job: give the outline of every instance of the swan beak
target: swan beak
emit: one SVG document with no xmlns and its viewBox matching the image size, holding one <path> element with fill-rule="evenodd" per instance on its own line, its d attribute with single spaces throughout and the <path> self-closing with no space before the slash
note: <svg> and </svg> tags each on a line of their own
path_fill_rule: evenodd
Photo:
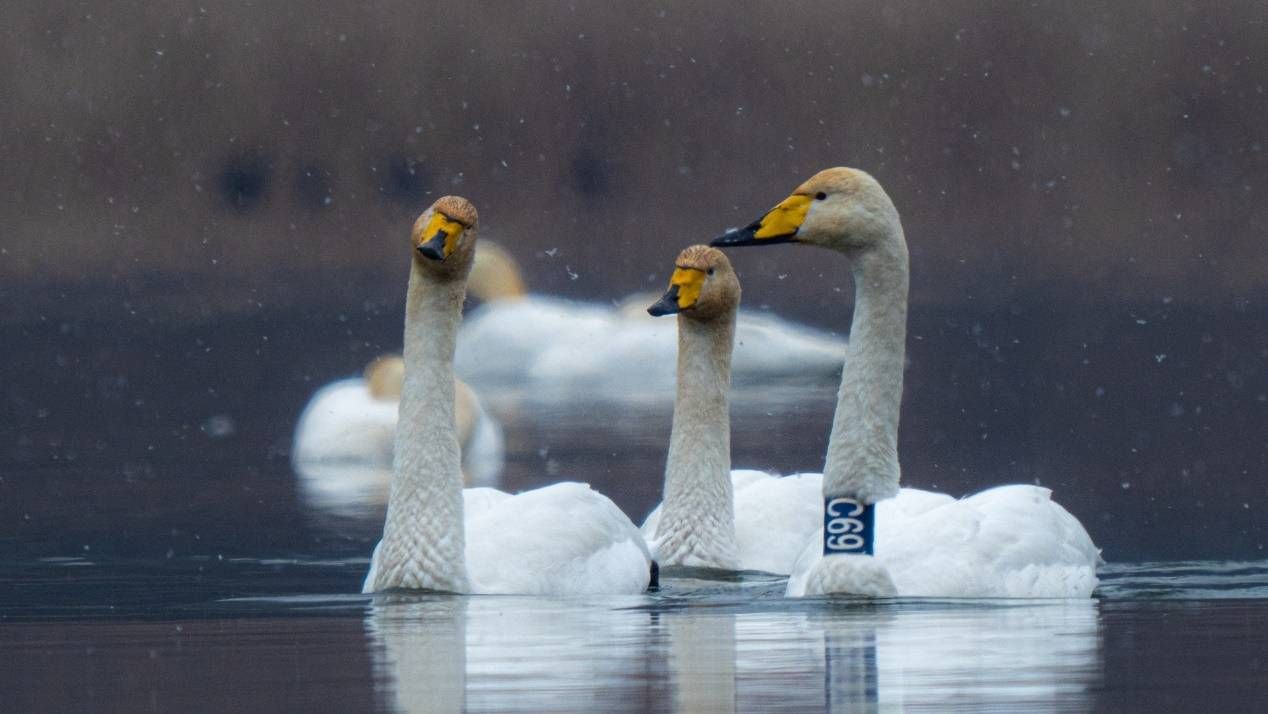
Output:
<svg viewBox="0 0 1268 714">
<path fill-rule="evenodd" d="M 680 312 L 679 301 L 679 287 L 676 285 L 672 285 L 662 298 L 647 309 L 647 311 L 651 316 L 657 317 Z"/>
<path fill-rule="evenodd" d="M 430 239 L 418 245 L 417 249 L 420 255 L 431 260 L 442 261 L 445 259 L 445 242 L 449 235 L 441 229 Z"/>
<path fill-rule="evenodd" d="M 794 194 L 778 204 L 758 220 L 743 228 L 730 230 L 709 242 L 712 247 L 728 247 L 754 245 L 771 245 L 798 241 L 796 234 L 804 221 L 813 199 L 808 195 Z"/>
<path fill-rule="evenodd" d="M 702 290 L 706 276 L 705 271 L 695 268 L 678 266 L 672 274 L 668 291 L 658 302 L 647 309 L 652 316 L 659 316 L 676 313 L 694 308 Z"/>
<path fill-rule="evenodd" d="M 422 256 L 431 260 L 444 261 L 456 249 L 458 238 L 466 226 L 451 219 L 439 211 L 435 211 L 422 232 L 424 240 L 417 245 L 417 250 Z"/>
</svg>

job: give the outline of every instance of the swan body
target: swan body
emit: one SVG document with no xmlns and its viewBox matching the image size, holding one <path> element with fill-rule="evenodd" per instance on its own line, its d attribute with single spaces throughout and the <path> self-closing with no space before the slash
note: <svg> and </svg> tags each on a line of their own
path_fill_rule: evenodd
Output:
<svg viewBox="0 0 1268 714">
<path fill-rule="evenodd" d="M 394 455 L 394 468 L 383 535 L 372 556 L 362 592 L 378 592 L 395 589 L 422 589 L 452 592 L 550 595 L 639 593 L 647 590 L 652 562 L 638 530 L 611 501 L 582 484 L 564 483 L 513 495 L 486 489 L 463 489 L 455 424 L 453 361 L 456 337 L 477 235 L 477 211 L 466 199 L 450 196 L 438 199 L 415 223 L 412 237 L 414 252 L 407 296 L 404 361 L 405 369 Z"/>
<path fill-rule="evenodd" d="M 896 497 L 876 504 L 876 559 L 885 567 L 898 596 L 1033 598 L 1073 598 L 1090 596 L 1097 583 L 1095 567 L 1100 561 L 1099 553 L 1078 520 L 1050 498 L 1050 489 L 1028 485 L 1007 485 L 989 489 L 960 500 L 938 493 L 904 487 Z M 788 596 L 806 596 L 810 575 L 823 558 L 821 524 L 803 543 L 787 587 Z M 818 482 L 819 474 L 806 474 L 801 477 Z M 829 583 L 826 592 L 836 592 Z"/>
<path fill-rule="evenodd" d="M 613 305 L 525 294 L 518 269 L 508 252 L 498 248 L 480 249 L 472 275 L 471 291 L 485 302 L 469 314 L 458 337 L 456 364 L 461 377 L 477 385 L 527 385 L 543 388 L 584 390 L 611 396 L 625 394 L 633 385 L 651 390 L 671 387 L 674 382 L 673 358 L 677 341 L 672 324 L 647 318 L 645 296 L 639 293 Z M 833 378 L 838 374 L 846 342 L 836 335 L 759 312 L 741 310 L 738 320 L 733 374 L 738 382 L 760 384 L 775 379 Z"/>
<path fill-rule="evenodd" d="M 959 501 L 931 493 L 900 490 L 897 441 L 907 318 L 908 251 L 897 209 L 877 181 L 862 171 L 846 168 L 822 170 L 754 223 L 715 238 L 714 247 L 800 242 L 825 247 L 847 255 L 853 273 L 856 295 L 851 331 L 821 486 L 819 508 L 812 533 L 793 567 L 786 591 L 789 596 L 843 593 L 870 596 L 915 595 L 957 597 L 1088 597 L 1095 586 L 1099 553 L 1080 522 L 1051 500 L 1049 490 L 1021 485 L 998 487 Z M 840 537 L 824 541 L 824 503 L 841 497 L 875 509 L 874 549 L 824 555 L 825 548 L 840 548 Z M 865 533 L 853 528 L 835 533 Z"/>
<path fill-rule="evenodd" d="M 317 474 L 314 479 L 337 472 L 314 467 L 330 464 L 387 467 L 391 466 L 403 376 L 403 362 L 397 355 L 383 355 L 367 365 L 364 377 L 339 380 L 319 389 L 304 408 L 296 427 L 291 458 L 301 476 Z M 497 484 L 504 462 L 504 441 L 501 426 L 486 410 L 476 392 L 460 380 L 456 385 L 456 416 L 465 479 L 468 485 L 488 486 Z"/>
<path fill-rule="evenodd" d="M 390 465 L 396 424 L 398 404 L 397 399 L 376 399 L 370 393 L 364 379 L 358 377 L 339 380 L 321 387 L 312 397 L 301 414 L 296 427 L 292 450 L 292 461 L 297 464 L 325 462 L 355 462 Z"/>
<path fill-rule="evenodd" d="M 577 332 L 577 341 L 551 344 L 541 349 L 524 366 L 524 378 L 533 384 L 625 394 L 635 384 L 647 391 L 666 391 L 674 384 L 673 357 L 676 350 L 676 335 L 664 323 L 621 317 L 618 309 L 610 313 L 604 322 L 585 332 Z M 737 385 L 764 386 L 776 381 L 833 379 L 839 376 L 841 361 L 845 352 L 845 340 L 821 331 L 795 324 L 773 315 L 742 311 L 737 320 L 732 375 Z M 534 317 L 525 323 L 534 324 Z"/>
<path fill-rule="evenodd" d="M 490 488 L 469 488 L 463 490 L 465 551 L 470 589 L 474 593 L 531 594 L 545 595 L 560 594 L 576 595 L 644 592 L 647 586 L 649 567 L 648 552 L 634 526 L 610 500 L 581 483 L 563 482 L 515 495 Z M 376 546 L 362 592 L 374 592 L 380 552 Z"/>
<path fill-rule="evenodd" d="M 1094 591 L 1099 552 L 1078 521 L 1050 497 L 1050 489 L 1025 484 L 996 487 L 959 500 L 946 494 L 904 487 L 896 497 L 877 503 L 876 556 L 889 572 L 897 595 L 951 597 L 1087 597 Z M 808 573 L 822 557 L 822 474 L 810 473 L 777 476 L 756 470 L 736 470 L 731 473 L 734 494 L 736 548 L 740 556 L 739 569 L 791 575 L 787 593 L 792 596 L 805 596 Z M 643 536 L 653 544 L 661 513 L 659 504 L 642 525 Z"/>
</svg>

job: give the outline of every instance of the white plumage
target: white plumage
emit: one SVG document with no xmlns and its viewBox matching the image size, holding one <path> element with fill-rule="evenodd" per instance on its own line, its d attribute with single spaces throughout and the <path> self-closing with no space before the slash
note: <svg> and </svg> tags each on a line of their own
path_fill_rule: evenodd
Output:
<svg viewBox="0 0 1268 714">
<path fill-rule="evenodd" d="M 641 535 L 622 511 L 610 500 L 581 483 L 562 482 L 498 500 L 481 511 L 467 516 L 467 559 L 473 592 L 537 594 L 569 594 L 638 593 L 647 589 L 651 560 Z"/>
<path fill-rule="evenodd" d="M 296 426 L 291 459 L 297 464 L 320 462 L 350 462 L 387 466 L 391 464 L 398 408 L 398 399 L 378 399 L 372 396 L 364 379 L 359 377 L 339 380 L 326 385 L 315 392 L 301 414 Z"/>
</svg>

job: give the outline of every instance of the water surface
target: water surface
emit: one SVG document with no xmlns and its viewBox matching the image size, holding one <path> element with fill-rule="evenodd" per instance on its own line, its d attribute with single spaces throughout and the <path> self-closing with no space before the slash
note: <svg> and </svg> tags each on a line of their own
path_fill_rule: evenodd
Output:
<svg viewBox="0 0 1268 714">
<path fill-rule="evenodd" d="M 286 382 L 206 396 L 178 370 L 166 370 L 173 382 L 158 401 L 133 398 L 135 409 L 83 416 L 81 433 L 24 431 L 0 477 L 0 646 L 0 710 L 125 710 L 688 711 L 929 710 L 933 711 L 1256 710 L 1268 694 L 1268 561 L 1131 561 L 1120 546 L 1136 530 L 1173 511 L 1143 497 L 1107 502 L 1066 483 L 1046 483 L 1108 550 L 1096 598 L 1078 601 L 784 600 L 782 579 L 753 575 L 722 583 L 675 574 L 661 591 L 637 597 L 565 599 L 358 594 L 373 543 L 381 531 L 388 471 L 345 466 L 295 471 L 288 459 L 289 432 L 311 387 Z M 499 392 L 487 399 L 505 428 L 508 452 L 502 487 L 515 491 L 569 477 L 588 480 L 639 521 L 659 497 L 671 411 L 667 394 L 608 400 Z M 732 448 L 736 466 L 818 470 L 836 395 L 832 383 L 735 391 Z M 1028 480 L 1022 467 L 972 473 L 923 468 L 919 458 L 906 461 L 905 483 L 960 494 L 984 484 Z M 918 418 L 906 427 L 918 443 L 927 436 Z"/>
<path fill-rule="evenodd" d="M 1046 711 L 1149 709 L 1251 710 L 1267 692 L 1268 563 L 1182 562 L 1106 566 L 1096 599 L 1071 601 L 968 601 L 903 599 L 873 602 L 844 598 L 785 601 L 780 578 L 751 574 L 726 583 L 670 576 L 661 591 L 642 596 L 559 599 L 426 594 L 354 595 L 367 561 L 177 558 L 163 564 L 66 558 L 0 565 L 0 649 L 7 664 L 0 674 L 4 710 L 368 709 L 420 711 L 690 711 L 843 709 Z"/>
</svg>

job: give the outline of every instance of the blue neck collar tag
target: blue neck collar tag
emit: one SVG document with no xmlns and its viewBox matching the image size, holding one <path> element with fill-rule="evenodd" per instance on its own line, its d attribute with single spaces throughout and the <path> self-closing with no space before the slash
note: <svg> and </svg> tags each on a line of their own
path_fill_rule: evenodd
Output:
<svg viewBox="0 0 1268 714">
<path fill-rule="evenodd" d="M 874 555 L 874 538 L 875 506 L 871 504 L 863 504 L 859 499 L 845 496 L 824 496 L 823 552 L 824 556 L 843 554 Z"/>
</svg>

